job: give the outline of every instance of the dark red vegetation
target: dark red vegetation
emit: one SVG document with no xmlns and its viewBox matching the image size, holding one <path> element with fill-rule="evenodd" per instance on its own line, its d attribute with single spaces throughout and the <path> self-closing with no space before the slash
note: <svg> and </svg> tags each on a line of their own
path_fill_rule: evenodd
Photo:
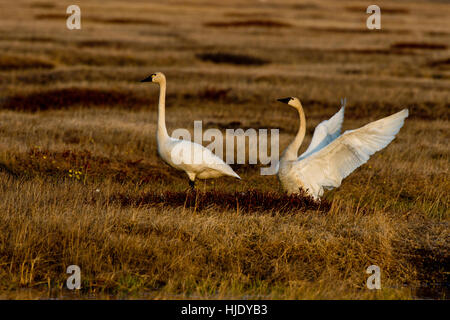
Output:
<svg viewBox="0 0 450 320">
<path fill-rule="evenodd" d="M 216 63 L 217 64 L 224 64 L 245 65 L 251 65 L 258 66 L 270 63 L 269 61 L 256 57 L 245 54 L 239 54 L 229 53 L 217 52 L 215 53 L 206 53 L 196 54 L 197 58 L 203 61 Z"/>
<path fill-rule="evenodd" d="M 148 192 L 136 195 L 124 194 L 116 194 L 110 197 L 109 201 L 118 203 L 123 206 L 139 206 L 146 205 L 155 206 L 161 204 L 164 206 L 192 208 L 199 211 L 211 207 L 218 207 L 227 210 L 234 210 L 245 213 L 254 212 L 268 211 L 285 213 L 312 210 L 329 211 L 331 204 L 326 201 L 318 202 L 304 193 L 296 195 L 289 195 L 278 192 L 264 192 L 253 189 L 242 192 L 236 192 L 232 193 L 220 191 L 196 191 L 178 192 L 166 191 L 161 193 L 155 192 Z"/>
<path fill-rule="evenodd" d="M 443 50 L 447 49 L 447 45 L 446 44 L 438 43 L 415 42 L 399 42 L 391 45 L 391 48 L 396 49 L 410 49 L 431 50 Z"/>
<path fill-rule="evenodd" d="M 289 27 L 293 26 L 289 24 L 284 22 L 272 20 L 264 20 L 261 19 L 257 20 L 247 20 L 235 21 L 213 22 L 209 22 L 204 24 L 205 26 L 210 27 L 222 28 L 235 27 L 255 27 L 276 28 Z"/>
</svg>

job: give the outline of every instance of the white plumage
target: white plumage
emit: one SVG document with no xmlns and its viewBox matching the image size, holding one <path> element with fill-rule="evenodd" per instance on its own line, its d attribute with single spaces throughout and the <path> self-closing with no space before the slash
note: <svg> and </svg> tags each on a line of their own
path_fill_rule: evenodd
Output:
<svg viewBox="0 0 450 320">
<path fill-rule="evenodd" d="M 343 179 L 360 166 L 368 161 L 371 155 L 387 146 L 395 137 L 403 125 L 405 119 L 408 115 L 408 110 L 406 109 L 387 117 L 370 123 L 356 130 L 350 130 L 339 136 L 344 114 L 344 107 L 329 120 L 321 122 L 315 130 L 311 144 L 306 152 L 297 159 L 297 153 L 305 135 L 306 122 L 301 102 L 296 98 L 287 98 L 278 100 L 292 106 L 298 110 L 300 118 L 300 127 L 296 137 L 280 157 L 278 176 L 283 188 L 289 193 L 298 193 L 301 188 L 316 199 L 321 197 L 325 189 L 332 189 L 340 186 Z"/>
<path fill-rule="evenodd" d="M 298 158 L 299 160 L 303 159 L 316 152 L 320 150 L 339 137 L 344 118 L 345 106 L 345 99 L 341 101 L 342 107 L 337 113 L 328 120 L 325 120 L 318 124 L 314 131 L 313 137 L 310 144 L 305 152 Z"/>
<path fill-rule="evenodd" d="M 166 79 L 163 73 L 158 72 L 141 81 L 142 82 L 152 82 L 160 84 L 160 91 L 158 113 L 158 121 L 157 136 L 158 152 L 162 159 L 171 166 L 179 170 L 185 171 L 188 176 L 191 187 L 194 187 L 195 179 L 204 179 L 215 178 L 223 176 L 229 176 L 241 179 L 230 166 L 226 164 L 223 160 L 215 155 L 208 149 L 199 144 L 189 141 L 172 138 L 168 135 L 165 122 L 165 106 L 166 84 Z"/>
</svg>

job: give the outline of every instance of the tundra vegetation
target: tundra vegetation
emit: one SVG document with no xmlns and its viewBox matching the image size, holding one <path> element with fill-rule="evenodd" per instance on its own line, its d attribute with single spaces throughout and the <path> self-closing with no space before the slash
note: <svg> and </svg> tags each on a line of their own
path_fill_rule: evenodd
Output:
<svg viewBox="0 0 450 320">
<path fill-rule="evenodd" d="M 0 298 L 152 298 L 401 299 L 424 298 L 449 299 L 449 179 L 450 23 L 448 5 L 441 1 L 377 1 L 381 9 L 381 30 L 366 30 L 367 1 L 356 0 L 349 3 L 327 0 L 299 3 L 293 0 L 259 2 L 174 0 L 164 1 L 80 1 L 82 30 L 67 30 L 64 3 L 54 0 L 19 0 L 2 4 L 0 22 Z M 295 111 L 276 102 L 277 97 L 300 96 L 308 119 L 306 148 L 316 125 L 338 111 L 340 98 L 348 98 L 343 130 L 351 129 L 408 107 L 410 116 L 394 141 L 346 179 L 340 188 L 326 193 L 320 206 L 304 196 L 290 197 L 281 194 L 276 176 L 261 176 L 259 165 L 233 165 L 243 181 L 225 178 L 198 184 L 197 194 L 186 194 L 187 177 L 165 165 L 156 153 L 157 87 L 140 84 L 139 80 L 158 70 L 168 76 L 167 125 L 170 134 L 175 128 L 193 129 L 193 120 L 202 120 L 204 129 L 280 128 L 280 150 L 285 148 L 296 131 L 298 120 Z M 81 269 L 81 290 L 65 290 L 66 267 L 77 264 Z M 372 264 L 381 268 L 381 290 L 366 289 L 366 268 Z"/>
</svg>

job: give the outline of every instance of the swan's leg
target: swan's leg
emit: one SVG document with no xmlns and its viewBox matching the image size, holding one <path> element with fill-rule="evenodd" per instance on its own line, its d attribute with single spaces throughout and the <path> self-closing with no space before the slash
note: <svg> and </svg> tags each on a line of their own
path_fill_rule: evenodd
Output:
<svg viewBox="0 0 450 320">
<path fill-rule="evenodd" d="M 191 189 L 191 191 L 194 191 L 195 189 L 195 182 L 196 176 L 195 174 L 190 172 L 186 172 L 188 176 L 189 180 L 189 185 Z"/>
</svg>

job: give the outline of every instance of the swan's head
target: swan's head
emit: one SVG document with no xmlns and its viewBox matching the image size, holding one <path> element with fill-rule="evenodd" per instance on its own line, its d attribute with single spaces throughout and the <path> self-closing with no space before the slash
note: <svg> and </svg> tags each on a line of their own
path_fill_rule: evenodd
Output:
<svg viewBox="0 0 450 320">
<path fill-rule="evenodd" d="M 295 108 L 297 108 L 302 105 L 301 104 L 299 99 L 295 97 L 289 97 L 285 98 L 277 99 L 277 101 L 279 101 L 283 103 L 285 103 Z"/>
<path fill-rule="evenodd" d="M 150 76 L 140 81 L 143 82 L 149 82 L 160 83 L 165 82 L 166 79 L 164 74 L 160 72 L 157 72 L 150 75 Z"/>
</svg>

